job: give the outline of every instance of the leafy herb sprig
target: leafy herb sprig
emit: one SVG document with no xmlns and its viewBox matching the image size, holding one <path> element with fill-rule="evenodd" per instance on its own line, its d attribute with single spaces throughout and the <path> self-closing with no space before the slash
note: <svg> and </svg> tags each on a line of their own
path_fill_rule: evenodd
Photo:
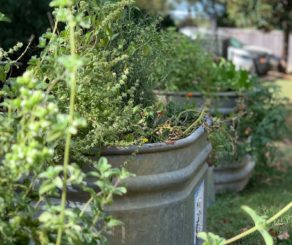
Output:
<svg viewBox="0 0 292 245">
<path fill-rule="evenodd" d="M 63 113 L 59 109 L 53 96 L 45 91 L 47 87 L 46 79 L 40 80 L 35 78 L 33 71 L 29 71 L 15 80 L 5 81 L 10 85 L 5 87 L 4 93 L 6 98 L 2 105 L 6 109 L 0 113 L 0 142 L 2 146 L 0 150 L 0 230 L 1 228 L 0 239 L 3 244 L 18 244 L 22 243 L 31 244 L 103 244 L 106 240 L 106 235 L 110 228 L 121 224 L 103 211 L 105 206 L 111 203 L 113 195 L 120 195 L 126 192 L 124 187 L 119 186 L 120 180 L 129 175 L 124 169 L 113 169 L 103 157 L 97 162 L 92 163 L 93 171 L 88 173 L 82 171 L 78 165 L 69 161 L 69 156 L 71 141 L 71 136 L 76 134 L 87 123 L 75 111 L 74 97 L 76 96 L 76 75 L 79 69 L 82 69 L 82 60 L 76 54 L 75 36 L 77 27 L 85 20 L 75 12 L 75 1 L 67 0 L 56 0 L 51 3 L 55 10 L 56 21 L 64 23 L 69 35 L 62 41 L 70 47 L 70 53 L 54 56 L 60 67 L 58 77 L 63 77 L 70 91 L 70 103 L 69 110 Z M 80 192 L 88 193 L 88 202 L 83 206 L 75 205 L 68 197 L 68 192 L 72 192 L 75 188 Z M 65 152 L 62 158 L 58 146 L 65 143 Z M 91 188 L 87 184 L 88 177 L 94 178 Z M 65 164 L 59 165 L 63 158 Z M 59 35 L 54 32 L 52 35 Z"/>
</svg>

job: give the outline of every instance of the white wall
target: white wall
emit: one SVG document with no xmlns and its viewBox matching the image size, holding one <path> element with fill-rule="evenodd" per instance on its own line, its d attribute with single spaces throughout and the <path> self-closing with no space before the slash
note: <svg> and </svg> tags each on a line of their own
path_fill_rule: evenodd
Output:
<svg viewBox="0 0 292 245">
<path fill-rule="evenodd" d="M 265 32 L 254 29 L 229 28 L 219 28 L 219 34 L 230 36 L 234 37 L 246 44 L 250 45 L 254 45 L 262 47 L 267 48 L 273 51 L 274 54 L 279 56 L 281 57 L 283 53 L 283 42 L 284 36 L 282 31 L 275 30 L 270 32 Z M 292 72 L 292 34 L 290 34 L 290 39 L 289 41 L 290 45 L 288 67 L 288 71 Z"/>
<path fill-rule="evenodd" d="M 218 32 L 220 36 L 227 37 L 234 37 L 244 43 L 248 45 L 253 45 L 269 49 L 277 56 L 282 57 L 283 53 L 283 46 L 284 48 L 283 42 L 284 36 L 282 31 L 276 30 L 269 32 L 264 32 L 256 29 L 236 28 L 219 28 Z M 212 31 L 202 28 L 189 27 L 182 30 L 185 34 L 196 38 L 198 33 L 204 34 L 211 34 Z M 290 46 L 288 61 L 288 71 L 292 73 L 292 34 L 291 32 L 289 43 L 290 43 L 289 48 Z"/>
</svg>

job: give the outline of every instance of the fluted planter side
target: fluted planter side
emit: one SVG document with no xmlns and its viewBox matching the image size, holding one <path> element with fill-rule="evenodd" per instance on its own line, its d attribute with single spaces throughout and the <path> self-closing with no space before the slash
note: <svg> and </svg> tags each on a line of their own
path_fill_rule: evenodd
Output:
<svg viewBox="0 0 292 245">
<path fill-rule="evenodd" d="M 242 161 L 241 163 L 224 165 L 218 166 L 214 169 L 215 189 L 216 193 L 229 192 L 237 192 L 241 191 L 245 188 L 249 181 L 255 166 L 255 163 L 251 156 L 247 155 Z"/>
<path fill-rule="evenodd" d="M 105 149 L 102 153 L 114 167 L 120 167 L 124 162 L 129 161 L 125 168 L 136 176 L 127 179 L 124 183 L 127 188 L 127 194 L 121 196 L 115 196 L 112 205 L 107 208 L 107 212 L 123 222 L 125 226 L 121 226 L 115 229 L 112 236 L 109 236 L 109 245 L 119 245 L 123 244 L 132 245 L 175 245 L 179 244 L 190 245 L 199 244 L 195 234 L 206 229 L 207 177 L 208 167 L 206 160 L 211 151 L 211 146 L 207 139 L 207 134 L 203 127 L 199 127 L 193 134 L 188 137 L 169 144 L 164 143 L 150 144 L 125 148 L 111 148 Z M 84 203 L 87 199 L 77 192 L 70 195 L 70 200 L 80 203 Z M 94 156 L 94 150 L 90 156 L 97 161 L 98 155 Z"/>
</svg>

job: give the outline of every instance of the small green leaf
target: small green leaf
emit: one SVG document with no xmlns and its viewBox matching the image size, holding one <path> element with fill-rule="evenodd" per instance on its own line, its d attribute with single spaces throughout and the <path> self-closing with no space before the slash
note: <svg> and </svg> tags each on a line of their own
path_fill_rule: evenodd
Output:
<svg viewBox="0 0 292 245">
<path fill-rule="evenodd" d="M 224 245 L 224 243 L 225 239 L 220 237 L 219 236 L 212 233 L 209 233 L 201 232 L 196 236 L 199 238 L 203 240 L 204 241 L 203 245 Z"/>
<path fill-rule="evenodd" d="M 62 179 L 58 176 L 58 177 L 54 179 L 54 185 L 59 188 L 61 189 L 63 187 L 63 183 Z"/>
<path fill-rule="evenodd" d="M 263 229 L 259 229 L 259 231 L 263 237 L 265 241 L 266 245 L 273 245 L 273 239 L 269 232 L 267 230 Z"/>
<path fill-rule="evenodd" d="M 3 13 L 0 12 L 0 22 L 10 22 L 10 19 L 6 17 Z"/>
<path fill-rule="evenodd" d="M 242 206 L 242 208 L 253 220 L 257 229 L 261 234 L 265 241 L 266 245 L 273 245 L 273 239 L 271 235 L 269 234 L 268 229 L 268 225 L 266 219 L 258 215 L 257 214 L 254 210 L 247 206 Z"/>
<path fill-rule="evenodd" d="M 53 183 L 46 183 L 42 185 L 39 190 L 39 194 L 42 195 L 55 189 L 55 184 Z"/>
<path fill-rule="evenodd" d="M 65 7 L 72 4 L 72 1 L 70 0 L 54 0 L 50 3 L 50 7 Z"/>
<path fill-rule="evenodd" d="M 264 219 L 258 215 L 257 214 L 254 210 L 247 206 L 242 206 L 242 208 L 253 220 L 256 225 L 258 224 L 262 224 L 263 221 L 264 223 Z"/>
<path fill-rule="evenodd" d="M 108 164 L 108 160 L 106 158 L 102 157 L 101 157 L 98 163 L 97 168 L 101 173 L 102 173 L 110 169 L 112 167 L 110 166 L 112 165 Z"/>
<path fill-rule="evenodd" d="M 124 225 L 123 224 L 121 221 L 111 218 L 107 224 L 110 228 L 113 227 Z"/>
<path fill-rule="evenodd" d="M 45 212 L 41 214 L 39 218 L 39 221 L 43 223 L 44 223 L 48 222 L 51 218 L 52 217 L 50 213 L 49 212 Z"/>
</svg>

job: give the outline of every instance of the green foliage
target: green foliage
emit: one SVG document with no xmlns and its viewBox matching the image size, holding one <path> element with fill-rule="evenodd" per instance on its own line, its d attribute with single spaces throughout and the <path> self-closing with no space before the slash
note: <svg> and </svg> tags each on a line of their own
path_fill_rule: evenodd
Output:
<svg viewBox="0 0 292 245">
<path fill-rule="evenodd" d="M 165 58 L 156 65 L 156 74 L 164 78 L 157 84 L 158 88 L 173 91 L 200 91 L 207 97 L 212 97 L 212 92 L 232 91 L 241 92 L 247 94 L 246 101 L 242 104 L 243 108 L 229 118 L 218 117 L 229 124 L 224 125 L 217 120 L 216 125 L 217 130 L 211 131 L 209 136 L 214 148 L 214 153 L 212 158 L 212 162 L 223 162 L 238 161 L 248 153 L 254 155 L 258 162 L 266 163 L 268 159 L 272 161 L 274 149 L 272 141 L 281 136 L 285 130 L 284 122 L 285 112 L 283 105 L 283 101 L 275 96 L 273 89 L 261 85 L 245 71 L 241 70 L 236 70 L 235 66 L 231 63 L 222 59 L 217 63 L 212 61 L 210 56 L 204 53 L 198 44 L 188 38 L 174 32 L 169 31 L 164 33 L 165 43 L 164 48 Z M 161 75 L 167 70 L 165 78 Z"/>
<path fill-rule="evenodd" d="M 217 120 L 218 130 L 211 131 L 209 136 L 214 149 L 213 158 L 213 162 L 217 163 L 224 162 L 238 162 L 247 154 L 252 155 L 255 161 L 259 164 L 266 165 L 274 161 L 277 154 L 276 146 L 274 145 L 274 141 L 282 139 L 288 131 L 287 127 L 285 123 L 286 112 L 285 105 L 285 99 L 282 99 L 278 94 L 278 88 L 267 84 L 261 85 L 259 81 L 254 83 L 256 86 L 246 94 L 241 110 L 226 118 L 221 122 Z"/>
<path fill-rule="evenodd" d="M 235 66 L 235 65 L 230 62 L 223 59 L 222 58 L 218 64 L 214 63 L 213 65 L 214 73 L 210 84 L 208 84 L 211 88 L 205 87 L 204 89 L 205 91 L 212 90 L 210 91 L 215 90 L 216 92 L 229 91 L 233 91 L 240 92 L 247 91 L 252 88 L 253 84 L 247 71 L 243 70 L 237 70 Z M 201 85 L 203 86 L 201 87 L 205 86 L 207 85 Z"/>
<path fill-rule="evenodd" d="M 169 123 L 167 118 L 162 124 L 161 117 L 155 121 L 157 115 L 167 113 L 167 109 L 163 108 L 159 104 L 155 105 L 154 97 L 152 91 L 153 80 L 152 73 L 157 60 L 162 58 L 160 48 L 162 41 L 161 35 L 157 30 L 157 22 L 155 18 L 142 12 L 135 7 L 130 0 L 121 1 L 103 1 L 99 2 L 91 1 L 86 2 L 82 1 L 77 2 L 79 16 L 85 20 L 76 29 L 75 33 L 77 53 L 82 59 L 83 67 L 78 70 L 76 88 L 78 92 L 76 99 L 76 112 L 87 121 L 87 126 L 81 130 L 74 138 L 74 147 L 85 152 L 95 146 L 139 144 L 154 140 L 153 133 L 157 126 L 156 121 L 161 122 L 161 125 Z M 63 68 L 60 63 L 73 68 L 74 64 L 67 58 L 60 60 L 56 56 L 66 56 L 70 51 L 68 30 L 64 29 L 57 35 L 53 33 L 47 33 L 41 37 L 41 43 L 48 43 L 40 59 L 32 59 L 30 69 L 41 79 L 46 79 L 49 83 L 48 91 L 54 95 L 62 112 L 68 111 L 70 90 L 61 75 Z M 62 11 L 60 19 L 65 18 L 66 12 Z M 167 138 L 160 138 L 160 140 L 167 140 Z"/>
<path fill-rule="evenodd" d="M 136 0 L 137 5 L 141 8 L 146 9 L 152 11 L 167 12 L 165 11 L 169 9 L 168 8 L 169 2 L 166 0 Z"/>
<path fill-rule="evenodd" d="M 164 35 L 163 54 L 163 59 L 160 59 L 156 65 L 155 65 L 157 77 L 154 78 L 157 84 L 157 88 L 170 91 L 197 91 L 205 93 L 211 92 L 244 91 L 250 89 L 252 85 L 248 72 L 242 70 L 238 71 L 232 63 L 222 59 L 218 62 L 214 62 L 211 55 L 206 52 L 201 46 L 199 41 L 194 41 L 183 35 L 170 30 L 162 34 Z"/>
<path fill-rule="evenodd" d="M 163 45 L 161 48 L 163 51 L 163 58 L 157 61 L 155 65 L 155 71 L 153 80 L 157 83 L 157 89 L 165 89 L 171 91 L 197 91 L 201 84 L 210 78 L 212 71 L 212 61 L 211 57 L 205 54 L 198 43 L 193 41 L 184 35 L 171 30 L 170 30 L 163 33 L 162 34 L 164 38 Z"/>
<path fill-rule="evenodd" d="M 9 22 L 10 20 L 10 19 L 6 17 L 3 13 L 0 12 L 0 22 Z"/>
<path fill-rule="evenodd" d="M 3 50 L 5 49 L 0 48 L 0 88 L 2 88 L 5 81 L 8 79 L 10 70 L 13 65 L 17 65 L 17 61 L 10 59 L 10 55 L 12 55 L 18 52 L 22 47 L 23 46 L 22 43 L 18 43 L 15 45 L 7 51 Z"/>
<path fill-rule="evenodd" d="M 237 71 L 234 65 L 226 60 L 222 59 L 217 63 L 212 60 L 211 56 L 202 49 L 198 42 L 196 42 L 181 34 L 170 30 L 163 33 L 164 42 L 163 49 L 164 58 L 158 61 L 155 66 L 154 81 L 158 81 L 156 86 L 160 89 L 171 91 L 188 91 L 195 92 L 199 91 L 212 100 L 212 92 L 222 92 L 231 91 L 242 92 L 250 90 L 253 86 L 253 82 L 248 73 L 242 70 Z M 240 149 L 242 149 L 237 142 L 239 139 L 237 129 L 236 130 L 238 120 L 242 113 L 238 112 L 236 115 L 232 115 L 228 118 L 224 118 L 220 115 L 214 119 L 213 124 L 209 131 L 209 138 L 212 143 L 213 149 L 213 153 L 211 157 L 212 164 L 217 165 L 226 162 L 234 162 L 240 160 L 247 152 Z"/>
<path fill-rule="evenodd" d="M 247 72 L 243 70 L 238 71 L 232 63 L 222 59 L 215 63 L 209 55 L 200 47 L 199 42 L 196 42 L 181 34 L 170 30 L 163 33 L 164 42 L 163 49 L 164 58 L 156 62 L 159 62 L 155 65 L 154 82 L 156 79 L 157 88 L 170 91 L 182 91 L 201 92 L 208 98 L 212 99 L 212 93 L 217 92 L 222 92 L 231 91 L 242 92 L 249 91 L 253 86 L 253 81 Z M 212 163 L 216 165 L 223 162 L 234 162 L 240 160 L 247 153 L 237 142 L 239 139 L 237 129 L 237 123 L 242 114 L 240 111 L 236 115 L 232 115 L 228 118 L 225 118 L 221 115 L 214 119 L 213 125 L 209 132 L 209 138 L 212 143 L 214 149 L 211 159 Z"/>
<path fill-rule="evenodd" d="M 227 7 L 228 13 L 231 19 L 236 22 L 237 26 L 254 26 L 268 30 L 275 28 L 286 29 L 291 29 L 291 24 L 292 18 L 291 16 L 292 6 L 291 2 L 283 0 L 272 0 L 268 1 L 262 0 L 258 1 L 248 0 L 240 0 L 236 2 L 229 0 L 227 2 Z"/>
<path fill-rule="evenodd" d="M 265 164 L 273 161 L 276 154 L 276 150 L 273 141 L 281 139 L 287 131 L 285 123 L 286 112 L 285 105 L 285 100 L 280 97 L 277 92 L 278 91 L 277 87 L 269 85 L 263 85 L 258 83 L 254 90 L 248 94 L 246 103 L 245 114 L 241 119 L 238 126 L 240 135 L 238 136 L 246 141 L 250 146 L 249 150 L 259 164 Z"/>
<path fill-rule="evenodd" d="M 230 17 L 233 21 L 235 21 L 238 26 L 258 26 L 262 27 L 265 26 L 267 27 L 270 23 L 266 20 L 273 18 L 272 10 L 273 12 L 273 7 L 270 3 L 265 3 L 265 1 L 256 1 L 256 2 L 248 0 L 249 1 L 241 1 L 241 0 L 236 3 L 234 3 L 231 1 L 227 1 L 227 7 L 228 13 Z"/>
<path fill-rule="evenodd" d="M 199 233 L 198 236 L 200 238 L 204 241 L 203 245 L 224 245 L 224 243 L 225 239 L 218 236 L 214 234 L 210 233 Z"/>
<path fill-rule="evenodd" d="M 267 219 L 258 215 L 257 214 L 254 210 L 247 206 L 243 206 L 242 208 L 253 220 L 257 229 L 261 234 L 264 239 L 266 245 L 273 245 L 273 239 L 268 230 L 269 228 Z"/>
<path fill-rule="evenodd" d="M 1 145 L 0 154 L 1 161 L 0 170 L 1 179 L 0 190 L 0 226 L 1 232 L 0 237 L 2 244 L 28 244 L 32 242 L 36 244 L 54 244 L 56 232 L 60 225 L 60 208 L 58 204 L 59 192 L 63 185 L 63 167 L 55 164 L 59 162 L 59 155 L 56 149 L 58 142 L 62 142 L 64 136 L 68 131 L 73 132 L 84 125 L 84 121 L 76 118 L 71 125 L 68 115 L 60 113 L 52 97 L 43 91 L 46 83 L 33 78 L 32 73 L 26 73 L 11 84 L 11 88 L 6 87 L 6 96 L 13 95 L 12 99 L 5 99 L 3 106 L 6 112 L 0 113 L 0 141 Z M 105 233 L 116 221 L 102 212 L 103 206 L 110 203 L 112 195 L 125 193 L 125 188 L 115 186 L 110 180 L 127 176 L 123 170 L 112 169 L 105 159 L 101 160 L 95 164 L 95 171 L 91 173 L 85 173 L 75 164 L 69 165 L 69 177 L 67 181 L 68 186 L 79 186 L 84 192 L 88 192 L 91 197 L 90 206 L 92 210 L 90 214 L 79 209 L 73 208 L 66 208 L 65 213 L 66 220 L 65 229 L 66 236 L 64 236 L 62 244 L 94 244 L 98 241 L 104 241 L 103 233 L 97 228 L 96 223 L 105 219 L 107 224 L 103 228 Z M 96 193 L 96 190 L 86 186 L 86 178 L 94 176 L 99 180 L 93 185 L 100 188 L 100 193 Z"/>
<path fill-rule="evenodd" d="M 97 162 L 92 162 L 92 172 L 83 172 L 77 164 L 68 162 L 67 151 L 70 147 L 71 136 L 77 134 L 80 129 L 86 127 L 86 122 L 74 112 L 74 99 L 76 91 L 76 73 L 82 69 L 82 60 L 75 55 L 75 27 L 83 24 L 87 18 L 72 13 L 72 1 L 54 1 L 55 6 L 64 6 L 55 9 L 56 20 L 61 21 L 61 16 L 70 37 L 69 41 L 65 39 L 63 43 L 70 42 L 70 52 L 52 57 L 61 67 L 57 75 L 70 87 L 70 109 L 64 113 L 60 112 L 54 97 L 45 90 L 49 87 L 45 78 L 40 80 L 36 79 L 32 71 L 26 72 L 23 76 L 13 80 L 6 81 L 4 91 L 1 92 L 5 99 L 1 106 L 4 110 L 0 112 L 0 141 L 1 145 L 0 154 L 0 239 L 2 244 L 104 244 L 106 240 L 105 235 L 112 227 L 121 223 L 104 212 L 104 206 L 111 204 L 113 195 L 123 195 L 127 190 L 118 184 L 120 180 L 128 177 L 128 173 L 123 169 L 113 169 L 103 157 Z M 88 196 L 88 202 L 83 206 L 77 206 L 67 200 L 67 192 L 75 190 L 81 192 Z M 64 165 L 59 165 L 63 158 L 59 146 L 65 143 Z M 6 76 L 8 68 L 2 71 L 2 76 Z M 8 59 L 8 64 L 15 62 Z M 89 187 L 88 182 L 89 177 L 91 182 Z M 66 17 L 62 14 L 66 11 Z"/>
<path fill-rule="evenodd" d="M 237 161 L 240 161 L 243 156 L 239 151 L 238 146 L 238 142 L 237 133 L 235 127 L 236 122 L 229 119 L 223 121 L 221 117 L 217 117 L 213 119 L 213 124 L 211 128 L 208 133 L 209 133 L 208 137 L 212 145 L 212 152 L 210 158 L 210 163 L 215 166 L 220 165 L 233 163 Z"/>
<path fill-rule="evenodd" d="M 84 16 L 85 22 L 76 29 L 76 39 L 77 53 L 82 56 L 83 68 L 79 70 L 77 78 L 77 90 L 76 107 L 77 113 L 87 120 L 88 125 L 75 139 L 76 145 L 90 147 L 102 144 L 115 144 L 121 136 L 133 131 L 132 127 L 141 120 L 140 111 L 141 103 L 149 103 L 143 93 L 147 94 L 150 89 L 146 89 L 146 81 L 140 81 L 143 79 L 141 65 L 145 64 L 141 57 L 152 56 L 150 46 L 144 38 L 147 33 L 142 22 L 137 23 L 130 18 L 132 12 L 131 1 L 113 1 L 97 2 L 93 1 L 85 2 L 81 0 L 78 4 L 79 16 Z M 55 96 L 62 111 L 66 111 L 69 104 L 69 89 L 63 78 L 57 76 L 62 70 L 57 59 L 51 57 L 65 55 L 70 51 L 68 30 L 64 29 L 58 36 L 47 32 L 43 37 L 48 43 L 41 60 L 33 60 L 33 70 L 38 73 L 38 76 L 49 80 L 49 89 Z M 62 12 L 62 18 L 66 17 L 66 12 Z M 149 26 L 149 32 L 153 32 L 153 28 Z M 64 59 L 63 63 L 68 63 Z"/>
</svg>

